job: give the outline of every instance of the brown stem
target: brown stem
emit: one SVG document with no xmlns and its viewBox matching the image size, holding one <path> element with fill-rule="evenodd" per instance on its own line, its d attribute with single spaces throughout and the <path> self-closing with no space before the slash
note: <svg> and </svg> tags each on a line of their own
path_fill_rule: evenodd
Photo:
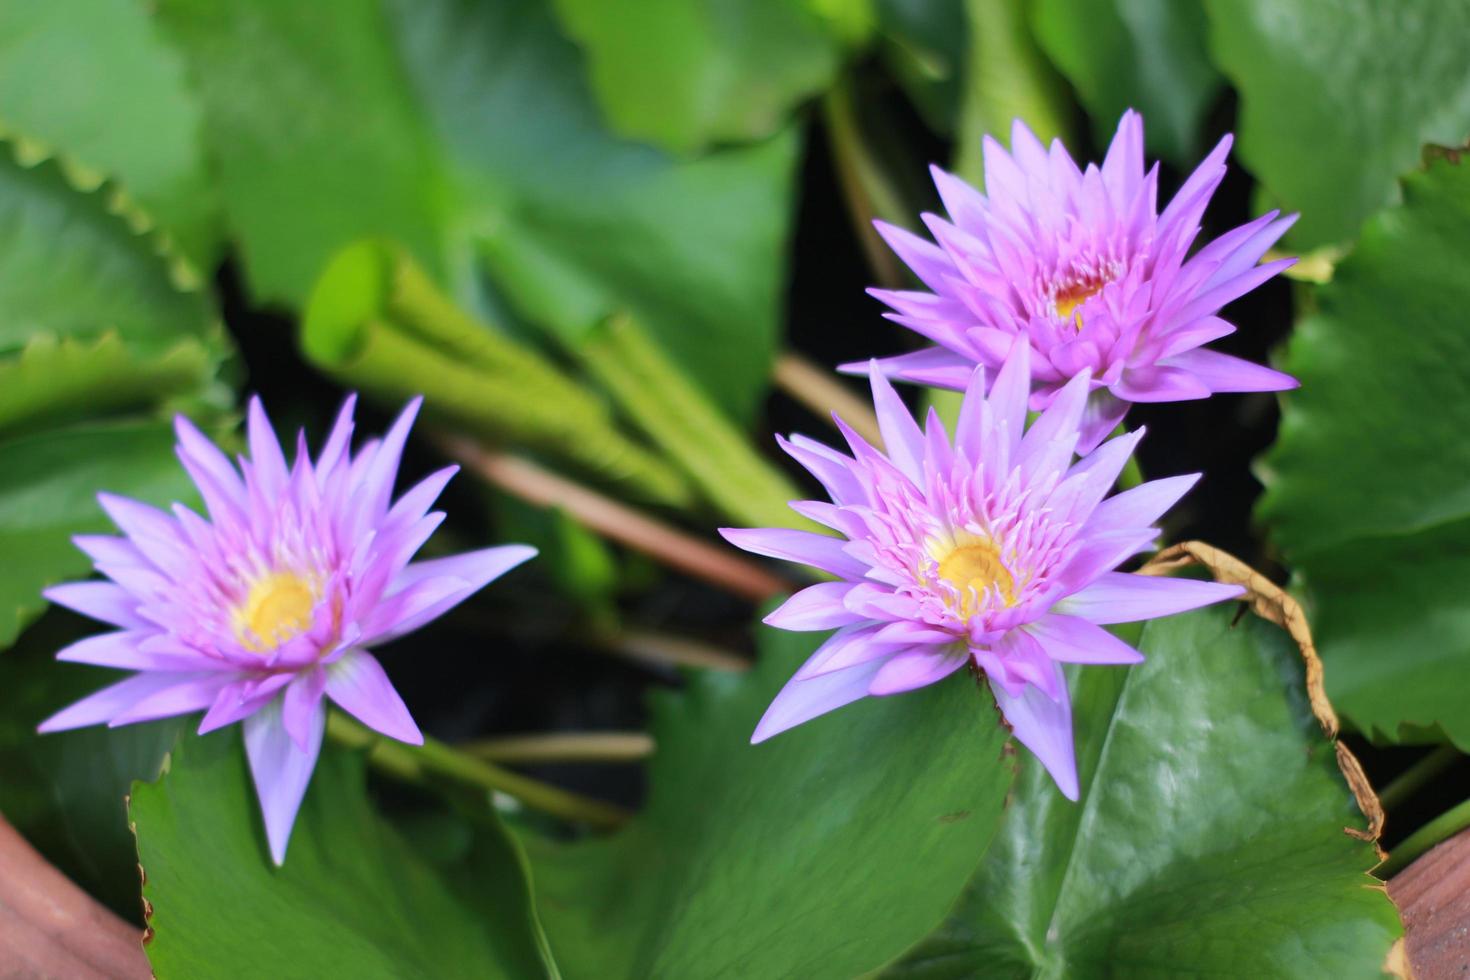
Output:
<svg viewBox="0 0 1470 980">
<path fill-rule="evenodd" d="M 448 455 L 491 484 L 536 506 L 559 508 L 595 532 L 675 568 L 757 603 L 791 591 L 791 585 L 754 563 L 576 483 L 519 456 L 489 450 L 462 436 L 441 436 L 438 441 Z"/>
<path fill-rule="evenodd" d="M 774 380 L 779 388 L 825 420 L 829 420 L 833 412 L 872 444 L 882 446 L 882 440 L 876 416 L 865 401 L 856 396 L 830 373 L 794 351 L 787 351 L 778 357 L 774 366 Z"/>
<path fill-rule="evenodd" d="M 633 659 L 657 664 L 738 672 L 749 669 L 748 659 L 730 651 L 696 640 L 645 630 L 622 630 L 596 636 L 592 640 L 599 649 Z"/>
<path fill-rule="evenodd" d="M 654 739 L 644 732 L 553 732 L 519 735 L 487 737 L 456 745 L 457 750 L 500 764 L 609 763 L 634 762 L 652 755 L 655 749 Z"/>
</svg>

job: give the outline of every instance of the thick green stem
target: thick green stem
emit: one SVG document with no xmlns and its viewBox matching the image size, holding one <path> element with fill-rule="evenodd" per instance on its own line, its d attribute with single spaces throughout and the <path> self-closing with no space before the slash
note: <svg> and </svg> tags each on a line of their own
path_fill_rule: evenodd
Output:
<svg viewBox="0 0 1470 980">
<path fill-rule="evenodd" d="M 584 797 L 501 768 L 429 738 L 422 746 L 412 746 L 381 736 L 339 712 L 333 711 L 328 715 L 327 734 L 334 742 L 353 748 L 366 749 L 369 763 L 380 771 L 406 782 L 428 784 L 433 776 L 480 790 L 506 793 L 531 808 L 565 819 L 605 827 L 617 826 L 628 818 L 628 812 L 612 804 Z"/>
<path fill-rule="evenodd" d="M 577 348 L 588 369 L 607 388 L 630 419 L 686 473 L 702 494 L 728 518 L 748 526 L 809 526 L 789 509 L 788 502 L 801 497 L 800 491 L 775 467 L 753 451 L 747 438 L 687 378 L 628 315 L 619 315 L 606 320 Z"/>
<path fill-rule="evenodd" d="M 846 78 L 840 78 L 823 97 L 822 112 L 836 171 L 856 233 L 873 273 L 879 284 L 889 288 L 901 288 L 910 281 L 902 265 L 873 227 L 873 219 L 878 218 L 903 227 L 912 227 L 917 219 L 866 145 L 859 126 L 850 83 Z"/>
<path fill-rule="evenodd" d="M 1384 863 L 1375 872 L 1379 878 L 1387 879 L 1402 870 L 1433 847 L 1470 826 L 1470 800 L 1466 800 L 1422 827 L 1395 848 Z"/>
<path fill-rule="evenodd" d="M 1445 744 L 1428 753 L 1393 780 L 1378 796 L 1385 810 L 1392 810 L 1399 806 L 1425 784 L 1455 763 L 1462 755 L 1453 744 Z"/>
</svg>

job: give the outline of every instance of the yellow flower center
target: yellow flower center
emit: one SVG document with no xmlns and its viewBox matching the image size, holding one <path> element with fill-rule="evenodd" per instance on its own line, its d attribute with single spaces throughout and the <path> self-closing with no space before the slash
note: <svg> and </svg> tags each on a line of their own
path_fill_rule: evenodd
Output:
<svg viewBox="0 0 1470 980">
<path fill-rule="evenodd" d="M 1008 607 L 1015 604 L 1014 578 L 1002 562 L 998 550 L 988 542 L 961 544 L 939 561 L 938 575 L 964 594 L 972 587 L 978 596 L 994 586 L 999 592 Z M 970 601 L 967 596 L 964 603 L 967 608 Z M 963 607 L 961 613 L 973 611 Z"/>
<path fill-rule="evenodd" d="M 1055 295 L 1054 303 L 1058 316 L 1064 320 L 1071 318 L 1079 331 L 1082 327 L 1083 321 L 1079 308 L 1086 300 L 1099 293 L 1106 284 L 1106 280 L 1091 278 L 1066 286 Z"/>
<path fill-rule="evenodd" d="M 273 649 L 295 637 L 310 627 L 317 596 L 311 582 L 293 573 L 277 572 L 266 576 L 253 583 L 245 600 L 235 613 L 236 637 L 242 645 L 253 652 L 263 652 Z"/>
</svg>

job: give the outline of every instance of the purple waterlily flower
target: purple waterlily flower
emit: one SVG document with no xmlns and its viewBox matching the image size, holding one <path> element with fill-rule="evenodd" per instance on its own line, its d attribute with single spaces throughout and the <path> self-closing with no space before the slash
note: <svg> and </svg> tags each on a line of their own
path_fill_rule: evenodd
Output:
<svg viewBox="0 0 1470 980">
<path fill-rule="evenodd" d="M 1104 500 L 1144 431 L 1140 430 L 1111 439 L 1073 465 L 1091 379 L 1086 368 L 1065 385 L 1024 435 L 1030 374 L 1029 344 L 1017 342 L 985 397 L 985 368 L 973 368 L 953 440 L 932 409 L 922 432 L 876 365 L 870 375 L 886 455 L 838 420 L 852 457 L 799 435 L 779 442 L 826 488 L 832 502 L 794 501 L 792 509 L 842 535 L 783 529 L 723 529 L 724 538 L 749 552 L 811 565 L 840 579 L 801 589 L 764 621 L 787 630 L 835 630 L 777 695 L 752 735 L 755 743 L 867 695 L 892 695 L 936 682 L 969 663 L 982 672 L 1014 735 L 1040 759 L 1066 797 L 1078 799 L 1070 704 L 1061 663 L 1130 664 L 1143 656 L 1101 627 L 1173 614 L 1244 594 L 1238 586 L 1119 573 L 1116 566 L 1153 544 L 1159 532 L 1152 524 L 1196 482 L 1198 474 L 1152 481 Z"/>
<path fill-rule="evenodd" d="M 205 710 L 200 734 L 243 720 L 244 740 L 273 860 L 282 863 L 293 824 L 320 749 L 326 721 L 325 696 L 381 734 L 417 745 L 424 738 L 370 648 L 423 626 L 537 552 L 528 546 L 510 545 L 409 564 L 445 516 L 429 509 L 458 467 L 441 469 L 392 502 L 400 456 L 422 399 L 410 402 L 384 437 L 350 453 L 354 399 L 349 397 L 315 463 L 300 433 L 295 459 L 289 466 L 258 398 L 248 406 L 249 459 L 240 459 L 238 468 L 186 418 L 177 417 L 178 455 L 206 503 L 209 520 L 176 503 L 171 514 L 133 500 L 102 494 L 98 500 L 125 536 L 80 536 L 74 540 L 109 580 L 68 583 L 45 590 L 48 600 L 119 628 L 68 646 L 56 658 L 138 672 L 59 712 L 40 725 L 42 733 L 104 723 L 114 726 Z"/>
<path fill-rule="evenodd" d="M 1207 204 L 1226 172 L 1229 135 L 1205 158 L 1160 215 L 1156 209 L 1158 166 L 1144 171 L 1142 118 L 1131 110 L 1124 114 L 1102 165 L 1080 170 L 1058 140 L 1047 150 L 1022 122 L 1013 123 L 1011 154 L 987 136 L 984 143 L 985 195 L 937 166 L 931 171 L 950 220 L 922 215 L 937 244 L 880 221 L 877 229 L 929 291 L 869 290 L 893 310 L 887 316 L 937 345 L 879 362 L 890 377 L 961 391 L 976 363 L 997 369 L 1017 336 L 1028 338 L 1033 349 L 1032 409 L 1041 410 L 1077 373 L 1090 368 L 1092 381 L 1078 449 L 1088 453 L 1121 421 L 1131 403 L 1201 399 L 1215 392 L 1273 391 L 1297 387 L 1290 375 L 1202 347 L 1236 329 L 1217 315 L 1222 306 L 1270 279 L 1295 259 L 1256 264 L 1296 219 L 1272 211 L 1216 239 L 1186 259 Z M 853 363 L 841 369 L 865 374 L 867 363 Z"/>
</svg>

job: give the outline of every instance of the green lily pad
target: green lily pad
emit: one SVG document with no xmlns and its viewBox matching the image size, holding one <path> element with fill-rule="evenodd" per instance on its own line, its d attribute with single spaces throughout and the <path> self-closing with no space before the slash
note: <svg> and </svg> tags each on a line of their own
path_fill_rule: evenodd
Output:
<svg viewBox="0 0 1470 980">
<path fill-rule="evenodd" d="M 92 185 L 106 177 L 120 181 L 127 191 L 115 201 L 136 221 L 158 221 L 185 255 L 207 271 L 218 249 L 218 210 L 204 163 L 200 108 L 185 78 L 183 61 L 157 34 L 147 5 L 133 0 L 73 0 L 67 3 L 7 4 L 0 8 L 0 132 L 45 147 L 63 157 L 78 179 Z"/>
<path fill-rule="evenodd" d="M 660 749 L 650 769 L 651 795 L 645 810 L 615 837 L 568 845 L 533 840 L 531 848 L 538 902 L 553 951 L 568 978 L 852 976 L 883 965 L 940 922 L 994 835 L 1014 770 L 993 700 L 965 673 L 911 695 L 861 700 L 754 747 L 750 735 L 772 697 L 815 645 L 812 636 L 762 629 L 760 663 L 748 676 L 697 674 L 683 693 L 664 695 L 655 703 L 652 730 Z"/>
<path fill-rule="evenodd" d="M 1152 0 L 1044 0 L 1032 6 L 1032 24 L 1038 43 L 1073 85 L 1093 120 L 1097 145 L 1106 147 L 1124 110 L 1134 108 L 1145 117 L 1145 137 L 1150 151 L 1183 166 L 1191 165 L 1198 151 L 1199 132 L 1204 115 L 1223 87 L 1223 79 L 1206 57 L 1207 19 L 1203 8 L 1195 3 Z"/>
<path fill-rule="evenodd" d="M 572 344 L 610 313 L 629 310 L 728 411 L 748 419 L 766 387 L 777 328 L 797 139 L 789 129 L 757 145 L 720 150 L 687 162 L 608 133 L 586 83 L 581 54 L 559 31 L 548 0 L 517 0 L 488 4 L 459 0 L 296 3 L 289 0 L 164 0 L 161 23 L 196 71 L 227 218 L 239 239 L 248 283 L 257 299 L 300 306 L 331 254 L 359 237 L 384 236 L 399 240 L 469 309 L 505 301 L 513 310 Z M 488 269 L 498 296 L 484 299 L 480 271 Z"/>
<path fill-rule="evenodd" d="M 827 86 L 838 66 L 842 45 L 806 0 L 699 0 L 662 0 L 627 6 L 592 0 L 555 0 L 556 11 L 568 34 L 588 52 L 591 84 L 613 130 L 626 137 L 647 140 L 675 152 L 692 152 L 708 144 L 767 138 L 783 128 L 794 105 Z"/>
<path fill-rule="evenodd" d="M 1041 767 L 1023 757 L 1021 778 L 1000 836 L 948 922 L 884 975 L 907 978 L 994 977 L 1211 976 L 1376 977 L 1402 926 L 1383 888 L 1366 873 L 1378 862 L 1374 846 L 1343 831 L 1362 822 L 1327 741 L 1305 702 L 1300 657 L 1283 630 L 1252 617 L 1232 626 L 1232 608 L 1215 608 L 1148 623 L 1139 642 L 1147 662 L 1125 669 L 1084 668 L 1072 674 L 1083 800 L 1074 805 L 1062 797 Z"/>
<path fill-rule="evenodd" d="M 525 978 L 550 974 L 536 929 L 520 852 L 498 823 L 477 835 L 454 872 L 446 873 L 421 856 L 377 813 L 367 797 L 362 755 L 325 745 L 294 829 L 289 855 L 282 868 L 272 865 L 237 726 L 214 734 L 181 738 L 158 782 L 135 784 L 130 802 L 153 938 L 146 948 L 157 978 L 237 977 L 243 964 L 259 976 L 385 978 Z"/>
<path fill-rule="evenodd" d="M 1422 143 L 1460 145 L 1470 136 L 1470 59 L 1465 58 L 1463 40 L 1470 31 L 1470 4 L 1437 0 L 1290 0 L 1206 0 L 1214 59 L 1240 92 L 1238 156 L 1280 205 L 1302 213 L 1288 240 L 1303 248 L 1351 240 L 1369 214 L 1396 198 L 1396 178 L 1415 166 Z"/>
<path fill-rule="evenodd" d="M 14 145 L 0 152 L 0 265 L 6 272 L 0 279 L 0 354 L 21 348 L 37 333 L 93 339 L 114 331 L 140 354 L 157 355 L 174 348 L 183 337 L 193 337 L 222 349 L 217 315 L 203 292 L 179 290 L 156 238 L 136 232 L 123 217 L 109 210 L 107 186 L 90 192 L 77 189 L 56 160 L 46 159 L 28 167 L 16 162 Z"/>
<path fill-rule="evenodd" d="M 1460 696 L 1470 684 L 1470 505 L 1470 286 L 1464 274 L 1470 255 L 1470 167 L 1456 159 L 1438 158 L 1403 180 L 1403 203 L 1370 219 L 1354 252 L 1339 264 L 1331 282 L 1314 289 L 1316 312 L 1298 323 L 1283 366 L 1303 383 L 1285 398 L 1280 436 L 1261 467 L 1268 486 L 1258 513 L 1307 586 L 1329 691 L 1335 705 L 1356 725 L 1383 738 L 1417 738 L 1436 725 L 1460 746 L 1470 751 L 1470 720 Z"/>
</svg>

